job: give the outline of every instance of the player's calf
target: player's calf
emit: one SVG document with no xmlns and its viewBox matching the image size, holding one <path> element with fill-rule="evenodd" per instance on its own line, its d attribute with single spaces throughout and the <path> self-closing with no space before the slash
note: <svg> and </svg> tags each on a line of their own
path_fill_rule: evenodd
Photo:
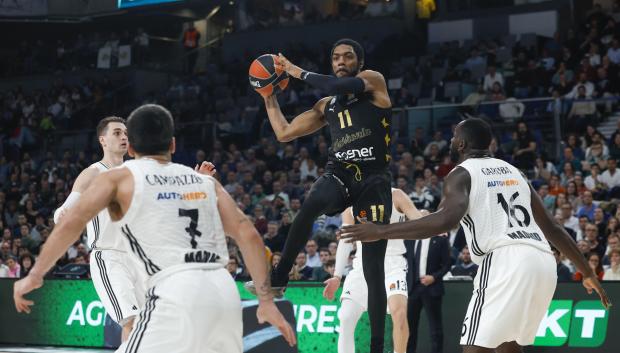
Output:
<svg viewBox="0 0 620 353">
<path fill-rule="evenodd" d="M 406 350 L 409 334 L 409 328 L 407 318 L 407 298 L 402 295 L 392 295 L 388 300 L 388 305 L 392 319 L 393 325 L 393 331 L 394 353 L 404 353 Z"/>
</svg>

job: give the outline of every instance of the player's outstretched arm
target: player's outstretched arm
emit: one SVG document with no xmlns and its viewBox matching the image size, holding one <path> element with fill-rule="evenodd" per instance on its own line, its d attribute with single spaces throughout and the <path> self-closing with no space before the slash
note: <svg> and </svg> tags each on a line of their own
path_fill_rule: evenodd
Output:
<svg viewBox="0 0 620 353">
<path fill-rule="evenodd" d="M 271 289 L 270 279 L 268 275 L 267 261 L 264 243 L 258 232 L 252 223 L 248 218 L 237 206 L 233 199 L 223 188 L 220 183 L 214 180 L 216 187 L 217 203 L 225 234 L 233 238 L 238 244 L 251 276 L 256 285 L 257 295 L 260 300 L 272 300 L 273 296 Z"/>
<path fill-rule="evenodd" d="M 129 172 L 125 168 L 98 175 L 95 179 L 68 213 L 64 217 L 63 221 L 55 227 L 42 249 L 33 268 L 26 278 L 15 283 L 14 288 L 14 298 L 17 312 L 30 312 L 29 306 L 35 304 L 25 299 L 24 295 L 40 287 L 43 283 L 43 278 L 56 262 L 79 237 L 88 222 L 102 210 L 113 202 L 120 182 Z"/>
<path fill-rule="evenodd" d="M 326 125 L 326 121 L 323 113 L 326 105 L 330 97 L 323 98 L 316 103 L 313 108 L 297 116 L 289 123 L 282 113 L 276 97 L 272 95 L 264 98 L 266 108 L 270 123 L 279 142 L 288 142 L 302 136 L 308 135 L 316 131 Z"/>
<path fill-rule="evenodd" d="M 218 208 L 225 233 L 233 238 L 237 243 L 244 258 L 247 267 L 253 280 L 256 285 L 256 290 L 259 301 L 259 307 L 257 310 L 257 316 L 259 323 L 268 322 L 279 330 L 290 345 L 292 346 L 296 344 L 296 338 L 295 333 L 292 328 L 284 318 L 275 305 L 273 301 L 273 296 L 267 266 L 267 260 L 263 241 L 255 227 L 237 206 L 232 198 L 223 188 L 220 183 L 215 180 L 216 186 L 216 191 Z"/>
<path fill-rule="evenodd" d="M 471 181 L 469 173 L 463 168 L 457 167 L 447 176 L 445 181 L 442 200 L 437 211 L 429 215 L 416 220 L 386 225 L 379 225 L 371 223 L 358 224 L 343 227 L 341 238 L 348 239 L 348 241 L 372 241 L 380 239 L 420 239 L 429 238 L 435 235 L 445 233 L 457 227 L 460 221 L 467 211 L 469 202 L 469 196 Z"/>
<path fill-rule="evenodd" d="M 392 200 L 397 209 L 406 216 L 407 220 L 413 220 L 418 219 L 423 217 L 423 214 L 417 208 L 409 197 L 403 191 L 399 189 L 395 189 L 392 193 Z"/>
<path fill-rule="evenodd" d="M 304 70 L 292 63 L 280 53 L 276 65 L 277 68 L 285 71 L 291 76 L 301 80 L 320 90 L 327 95 L 331 96 L 351 94 L 356 94 L 368 92 L 373 94 L 373 103 L 380 107 L 385 108 L 391 107 L 391 103 L 385 80 L 382 74 L 376 71 L 368 70 L 361 71 L 354 77 L 337 77 L 329 75 L 324 75 Z"/>
<path fill-rule="evenodd" d="M 575 242 L 565 230 L 564 227 L 551 218 L 545 207 L 543 202 L 537 193 L 530 184 L 531 198 L 531 206 L 535 222 L 541 229 L 547 239 L 564 255 L 575 264 L 576 268 L 583 274 L 583 283 L 590 294 L 593 290 L 598 293 L 604 306 L 608 308 L 610 304 L 609 298 L 599 282 L 596 275 L 592 270 L 584 257 L 577 247 Z"/>
<path fill-rule="evenodd" d="M 58 224 L 63 217 L 67 210 L 73 206 L 78 200 L 81 195 L 88 187 L 92 182 L 100 173 L 96 168 L 86 168 L 79 174 L 74 183 L 70 194 L 65 201 L 54 213 L 54 223 Z"/>
</svg>

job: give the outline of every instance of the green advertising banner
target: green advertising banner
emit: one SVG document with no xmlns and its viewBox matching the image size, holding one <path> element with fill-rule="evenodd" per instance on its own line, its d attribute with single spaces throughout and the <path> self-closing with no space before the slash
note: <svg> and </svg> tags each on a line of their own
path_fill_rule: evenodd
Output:
<svg viewBox="0 0 620 353">
<path fill-rule="evenodd" d="M 339 328 L 338 312 L 340 307 L 340 300 L 329 301 L 322 297 L 323 287 L 315 283 L 301 282 L 292 282 L 286 292 L 284 297 L 292 303 L 297 323 L 296 328 L 298 339 L 299 352 L 336 352 Z M 367 351 L 370 343 L 370 328 L 367 313 L 364 313 L 357 326 L 355 334 L 356 340 L 356 352 L 361 353 Z M 391 351 L 392 347 L 391 334 L 392 324 L 389 315 L 386 320 L 386 350 Z M 237 284 L 242 300 L 255 299 L 255 297 L 243 288 L 243 283 L 238 282 Z M 336 293 L 336 299 L 340 296 L 342 287 Z"/>
<path fill-rule="evenodd" d="M 98 347 L 113 347 L 118 344 L 119 328 L 107 317 L 90 281 L 84 280 L 47 280 L 44 287 L 29 296 L 36 302 L 31 315 L 17 314 L 13 305 L 12 294 L 13 280 L 0 279 L 0 344 L 29 344 Z M 620 331 L 620 317 L 615 306 L 609 311 L 604 310 L 595 295 L 588 295 L 579 283 L 560 283 L 550 306 L 539 327 L 534 347 L 527 348 L 527 352 L 585 352 L 620 353 L 620 335 L 612 333 Z M 339 328 L 338 311 L 340 306 L 338 301 L 329 302 L 322 297 L 322 284 L 301 282 L 291 284 L 284 297 L 293 304 L 300 353 L 337 353 L 337 341 Z M 471 282 L 447 282 L 443 304 L 444 342 L 445 352 L 461 352 L 459 344 L 463 317 L 473 289 Z M 356 336 L 357 352 L 366 352 L 370 335 L 366 313 L 357 325 Z M 418 350 L 422 352 L 430 350 L 427 320 L 423 313 L 420 324 L 420 335 L 418 339 Z M 605 282 L 604 286 L 612 300 L 620 298 L 620 282 Z M 386 351 L 391 348 L 391 322 L 388 317 L 386 324 Z M 237 283 L 242 299 L 255 299 L 243 287 L 241 283 Z M 244 316 L 244 321 L 256 319 Z"/>
</svg>

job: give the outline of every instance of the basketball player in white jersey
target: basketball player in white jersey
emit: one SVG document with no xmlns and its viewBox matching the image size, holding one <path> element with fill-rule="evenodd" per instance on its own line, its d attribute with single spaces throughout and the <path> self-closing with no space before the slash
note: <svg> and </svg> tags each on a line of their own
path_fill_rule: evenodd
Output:
<svg viewBox="0 0 620 353">
<path fill-rule="evenodd" d="M 98 176 L 53 231 L 45 245 L 32 270 L 27 277 L 14 284 L 14 300 L 18 312 L 30 312 L 31 301 L 23 296 L 42 285 L 44 275 L 79 236 L 86 223 L 103 210 L 108 211 L 112 223 L 118 226 L 130 244 L 129 256 L 135 264 L 144 268 L 148 276 L 148 288 L 145 302 L 128 340 L 121 345 L 117 352 L 167 353 L 172 352 L 192 353 L 199 352 L 241 353 L 243 349 L 242 338 L 242 309 L 239 294 L 232 278 L 225 268 L 228 258 L 225 233 L 234 238 L 239 246 L 253 279 L 258 285 L 258 320 L 276 326 L 291 345 L 295 344 L 295 333 L 274 304 L 267 269 L 267 262 L 262 239 L 247 217 L 240 211 L 231 197 L 214 178 L 200 174 L 190 168 L 170 162 L 175 148 L 173 121 L 170 112 L 161 106 L 149 104 L 140 107 L 133 111 L 127 120 L 129 152 L 135 159 Z"/>
<path fill-rule="evenodd" d="M 407 273 L 407 261 L 405 257 L 406 249 L 403 240 L 399 239 L 388 240 L 385 261 L 385 284 L 388 309 L 393 321 L 393 331 L 394 353 L 405 353 L 409 334 L 407 315 L 407 303 L 408 293 L 406 277 Z M 346 277 L 340 298 L 341 304 L 339 313 L 340 329 L 338 340 L 338 353 L 355 353 L 354 331 L 361 316 L 367 309 L 367 303 L 368 299 L 367 286 L 362 269 L 362 247 L 360 241 L 356 245 L 356 253 L 353 262 L 353 269 Z M 353 244 L 340 239 L 337 250 L 334 276 L 325 282 L 324 297 L 329 300 L 333 300 L 335 293 L 340 286 L 341 280 L 347 260 L 353 248 Z M 402 222 L 406 219 L 416 219 L 423 216 L 405 193 L 401 189 L 392 188 L 392 211 L 390 223 Z M 351 206 L 342 213 L 343 225 L 355 224 Z"/>
<path fill-rule="evenodd" d="M 87 225 L 87 243 L 92 251 L 90 255 L 90 272 L 94 287 L 106 311 L 114 321 L 122 327 L 122 341 L 126 340 L 133 326 L 134 318 L 139 312 L 144 303 L 146 273 L 141 268 L 133 266 L 126 260 L 127 242 L 123 237 L 119 228 L 110 224 L 109 213 L 105 210 L 95 216 Z M 64 204 L 54 212 L 54 222 L 58 224 L 98 175 L 122 164 L 128 145 L 125 120 L 119 117 L 111 116 L 103 119 L 97 125 L 96 132 L 103 151 L 103 158 L 82 171 L 75 181 L 71 192 Z"/>
<path fill-rule="evenodd" d="M 474 291 L 463 324 L 461 343 L 464 353 L 483 353 L 490 352 L 511 353 L 522 352 L 522 346 L 533 344 L 539 324 L 545 315 L 555 290 L 557 279 L 556 264 L 547 239 L 574 263 L 578 270 L 584 274 L 583 285 L 589 293 L 597 291 L 604 307 L 608 308 L 610 304 L 608 297 L 573 240 L 565 231 L 546 211 L 540 198 L 517 168 L 504 161 L 490 157 L 489 148 L 492 136 L 491 127 L 481 119 L 471 118 L 462 122 L 457 126 L 450 148 L 453 159 L 458 159 L 459 165 L 446 177 L 441 204 L 436 212 L 418 220 L 382 226 L 371 224 L 356 225 L 344 227 L 342 238 L 351 240 L 369 241 L 377 239 L 421 239 L 449 231 L 461 224 L 465 232 L 468 245 L 472 252 L 472 258 L 480 267 L 474 282 Z"/>
</svg>

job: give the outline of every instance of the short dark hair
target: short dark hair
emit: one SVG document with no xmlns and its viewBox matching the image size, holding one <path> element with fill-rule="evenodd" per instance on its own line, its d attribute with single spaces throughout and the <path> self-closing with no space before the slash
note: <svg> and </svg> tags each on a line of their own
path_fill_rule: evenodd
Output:
<svg viewBox="0 0 620 353">
<path fill-rule="evenodd" d="M 336 47 L 340 45 L 348 45 L 352 47 L 357 57 L 358 61 L 360 63 L 364 61 L 365 57 L 365 53 L 363 48 L 360 43 L 352 39 L 346 38 L 344 38 L 337 41 L 336 41 L 332 47 L 330 55 L 333 55 L 333 53 Z"/>
<path fill-rule="evenodd" d="M 115 122 L 121 123 L 125 124 L 127 122 L 123 118 L 115 116 L 108 116 L 99 121 L 96 128 L 97 137 L 102 136 L 107 132 L 107 128 L 110 123 Z"/>
<path fill-rule="evenodd" d="M 492 131 L 490 126 L 487 122 L 482 119 L 478 118 L 467 118 L 461 125 L 461 131 L 462 137 L 467 143 L 467 144 L 471 149 L 484 150 L 488 149 L 493 137 Z"/>
<path fill-rule="evenodd" d="M 129 116 L 127 120 L 128 139 L 131 146 L 137 153 L 144 154 L 160 154 L 167 151 L 173 138 L 174 128 L 173 118 L 170 112 L 162 106 L 154 104 L 146 104 L 135 109 Z"/>
<path fill-rule="evenodd" d="M 319 255 L 322 252 L 327 252 L 329 254 L 330 252 L 328 248 L 326 247 L 321 247 L 319 250 Z"/>
</svg>

